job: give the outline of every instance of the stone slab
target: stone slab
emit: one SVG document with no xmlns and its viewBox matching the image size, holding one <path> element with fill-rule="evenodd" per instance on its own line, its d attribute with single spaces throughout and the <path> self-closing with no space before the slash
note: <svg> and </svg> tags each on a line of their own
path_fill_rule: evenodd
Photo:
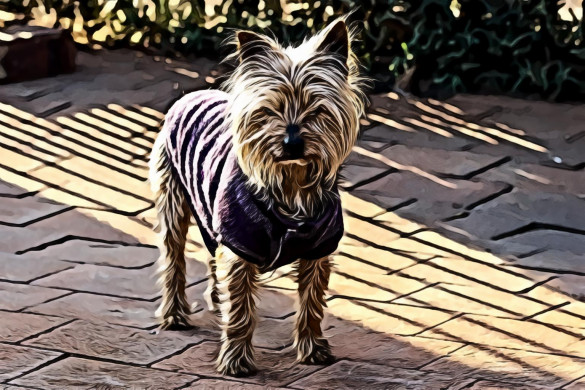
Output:
<svg viewBox="0 0 585 390">
<path fill-rule="evenodd" d="M 142 300 L 154 300 L 160 296 L 160 290 L 156 283 L 157 277 L 157 265 L 139 269 L 124 269 L 87 264 L 77 265 L 74 269 L 69 270 L 34 281 L 33 284 L 40 286 L 55 287 L 84 292 L 93 292 L 120 297 L 135 298 Z M 187 283 L 191 284 L 205 279 L 205 266 L 198 262 L 190 262 L 188 269 L 188 278 Z"/>
<path fill-rule="evenodd" d="M 148 302 L 124 298 L 114 297 L 84 293 L 75 293 L 70 295 L 45 303 L 28 308 L 26 312 L 30 312 L 61 317 L 68 319 L 82 319 L 94 322 L 106 322 L 112 324 L 136 327 L 145 329 L 153 327 L 158 324 L 154 316 L 154 313 L 158 306 L 158 302 Z"/>
<path fill-rule="evenodd" d="M 0 360 L 2 363 L 0 366 L 0 380 L 5 381 L 20 375 L 52 360 L 57 358 L 62 354 L 58 352 L 50 351 L 22 346 L 4 344 L 0 344 Z"/>
<path fill-rule="evenodd" d="M 59 390 L 65 388 L 85 389 L 106 388 L 152 388 L 157 389 L 182 387 L 198 379 L 196 376 L 138 367 L 91 360 L 75 357 L 70 357 L 19 378 L 13 383 L 38 388 Z"/>
<path fill-rule="evenodd" d="M 16 313 L 4 312 L 0 317 L 0 341 L 5 342 L 18 342 L 26 338 L 28 338 L 61 324 L 66 321 L 64 319 L 23 313 Z"/>
<path fill-rule="evenodd" d="M 5 310 L 14 311 L 21 310 L 27 307 L 39 304 L 66 294 L 69 292 L 63 290 L 47 288 L 38 286 L 0 282 L 0 309 Z"/>
<path fill-rule="evenodd" d="M 301 365 L 295 363 L 296 353 L 290 349 L 283 351 L 272 351 L 261 348 L 256 348 L 256 360 L 259 371 L 256 375 L 242 379 L 246 382 L 261 384 L 269 384 L 276 387 L 280 386 L 284 386 L 300 378 L 302 378 L 318 370 L 320 366 Z M 209 377 L 221 377 L 215 370 L 215 361 L 218 345 L 212 343 L 206 342 L 193 347 L 180 354 L 155 364 L 153 367 Z"/>
<path fill-rule="evenodd" d="M 24 342 L 24 344 L 44 348 L 42 347 L 93 357 L 110 359 L 117 361 L 145 365 L 170 355 L 190 345 L 200 343 L 202 339 L 195 330 L 173 332 L 169 331 L 156 334 L 147 331 L 112 325 L 92 323 L 79 320 L 33 339 Z"/>
<path fill-rule="evenodd" d="M 457 379 L 448 374 L 438 374 L 432 373 L 422 376 L 419 371 L 394 368 L 390 368 L 385 365 L 375 365 L 361 362 L 341 361 L 331 366 L 319 371 L 312 375 L 292 383 L 290 386 L 294 388 L 312 388 L 317 387 L 321 389 L 353 389 L 357 388 L 378 389 L 419 389 L 424 387 L 429 388 L 447 388 L 457 382 Z"/>
</svg>

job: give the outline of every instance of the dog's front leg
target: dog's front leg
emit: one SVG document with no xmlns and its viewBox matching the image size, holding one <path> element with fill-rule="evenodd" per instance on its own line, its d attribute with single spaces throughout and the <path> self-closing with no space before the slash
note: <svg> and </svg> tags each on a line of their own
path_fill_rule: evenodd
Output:
<svg viewBox="0 0 585 390">
<path fill-rule="evenodd" d="M 330 258 L 326 257 L 318 260 L 299 260 L 298 267 L 298 288 L 300 300 L 300 307 L 297 316 L 295 332 L 295 346 L 297 350 L 297 359 L 300 363 L 311 364 L 323 364 L 333 362 L 334 358 L 331 353 L 329 345 L 327 341 L 323 336 L 321 326 L 321 322 L 323 318 L 324 308 L 326 305 L 324 297 L 328 285 L 331 268 Z"/>
<path fill-rule="evenodd" d="M 256 322 L 256 310 L 255 297 L 258 287 L 258 271 L 257 266 L 240 258 L 224 246 L 220 246 L 217 251 L 216 275 L 217 279 L 217 289 L 220 307 L 222 326 L 222 343 L 217 362 L 217 370 L 224 375 L 241 376 L 251 375 L 256 372 L 256 367 L 254 362 L 252 338 Z"/>
</svg>

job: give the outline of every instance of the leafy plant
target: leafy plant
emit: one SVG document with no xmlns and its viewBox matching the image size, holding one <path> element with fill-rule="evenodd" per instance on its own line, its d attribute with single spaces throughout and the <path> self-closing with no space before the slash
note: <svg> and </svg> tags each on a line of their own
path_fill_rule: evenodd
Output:
<svg viewBox="0 0 585 390">
<path fill-rule="evenodd" d="M 295 42 L 320 29 L 336 16 L 351 13 L 350 19 L 361 29 L 359 44 L 354 48 L 373 77 L 378 80 L 377 89 L 389 89 L 397 78 L 407 73 L 410 77 L 410 89 L 416 94 L 442 96 L 460 92 L 503 93 L 552 99 L 581 99 L 585 97 L 585 52 L 584 21 L 574 16 L 568 20 L 559 17 L 560 4 L 550 0 L 236 0 L 0 0 L 0 9 L 23 14 L 30 20 L 69 29 L 78 43 L 92 46 L 118 47 L 127 46 L 156 51 L 168 55 L 195 55 L 217 56 L 227 33 L 234 28 L 269 29 L 282 41 Z"/>
</svg>

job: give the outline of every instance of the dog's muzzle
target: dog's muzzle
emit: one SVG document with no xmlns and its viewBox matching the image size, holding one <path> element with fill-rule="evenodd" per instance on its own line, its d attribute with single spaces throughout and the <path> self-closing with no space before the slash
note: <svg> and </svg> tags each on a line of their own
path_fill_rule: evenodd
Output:
<svg viewBox="0 0 585 390">
<path fill-rule="evenodd" d="M 298 159 L 303 157 L 304 153 L 304 141 L 300 133 L 300 129 L 298 125 L 291 124 L 286 127 L 286 135 L 282 143 L 284 155 L 283 156 L 285 160 L 293 160 Z"/>
</svg>

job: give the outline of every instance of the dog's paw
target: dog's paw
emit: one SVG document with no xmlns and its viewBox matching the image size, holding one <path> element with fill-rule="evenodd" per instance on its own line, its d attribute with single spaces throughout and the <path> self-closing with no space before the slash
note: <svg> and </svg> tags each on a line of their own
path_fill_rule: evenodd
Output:
<svg viewBox="0 0 585 390">
<path fill-rule="evenodd" d="M 186 318 L 178 316 L 172 316 L 163 318 L 159 326 L 153 333 L 157 334 L 164 330 L 189 330 L 194 328 L 194 326 L 190 324 Z"/>
<path fill-rule="evenodd" d="M 237 377 L 245 377 L 253 375 L 257 373 L 257 369 L 253 361 L 246 358 L 240 357 L 232 359 L 220 361 L 217 367 L 218 372 L 223 375 Z"/>
<path fill-rule="evenodd" d="M 302 364 L 317 365 L 321 365 L 330 364 L 334 362 L 335 358 L 331 352 L 328 342 L 325 340 L 319 340 L 317 341 L 307 341 L 303 343 L 299 343 L 298 348 L 297 346 L 298 352 L 297 361 Z"/>
</svg>

